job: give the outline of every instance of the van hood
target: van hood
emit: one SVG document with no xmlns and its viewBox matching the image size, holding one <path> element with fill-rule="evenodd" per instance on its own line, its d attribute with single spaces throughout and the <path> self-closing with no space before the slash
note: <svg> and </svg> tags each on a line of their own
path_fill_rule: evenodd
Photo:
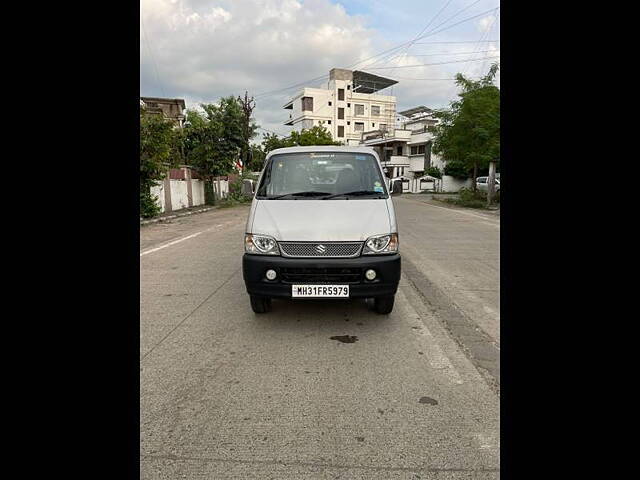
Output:
<svg viewBox="0 0 640 480">
<path fill-rule="evenodd" d="M 385 200 L 379 199 L 359 199 L 357 200 L 261 200 L 257 204 L 250 233 L 270 235 L 279 241 L 363 241 L 373 235 L 390 233 L 391 229 L 389 212 Z"/>
</svg>

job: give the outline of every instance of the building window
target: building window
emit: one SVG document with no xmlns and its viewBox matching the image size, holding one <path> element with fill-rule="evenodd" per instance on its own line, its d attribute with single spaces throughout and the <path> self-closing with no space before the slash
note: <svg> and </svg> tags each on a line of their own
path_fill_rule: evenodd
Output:
<svg viewBox="0 0 640 480">
<path fill-rule="evenodd" d="M 355 122 L 354 126 L 354 130 L 357 131 L 364 131 L 364 122 Z"/>
<path fill-rule="evenodd" d="M 337 135 L 339 137 L 344 137 L 344 126 L 338 126 L 338 130 Z"/>
<path fill-rule="evenodd" d="M 350 108 L 351 107 L 350 103 L 347 103 L 347 107 Z"/>
<path fill-rule="evenodd" d="M 338 110 L 338 119 L 344 119 L 344 108 L 339 107 Z"/>
<path fill-rule="evenodd" d="M 371 108 L 371 115 L 374 116 L 379 116 L 380 114 L 380 106 L 374 105 L 372 105 Z"/>
<path fill-rule="evenodd" d="M 425 152 L 425 145 L 422 145 L 418 146 L 418 152 L 416 153 L 420 154 L 424 154 Z"/>
<path fill-rule="evenodd" d="M 387 125 L 385 124 L 380 124 L 379 129 L 383 131 L 386 131 Z"/>
<path fill-rule="evenodd" d="M 305 111 L 313 111 L 313 97 L 302 97 L 302 110 Z"/>
<path fill-rule="evenodd" d="M 355 108 L 355 115 L 358 116 L 364 116 L 364 105 L 355 104 L 354 106 Z"/>
<path fill-rule="evenodd" d="M 418 147 L 416 146 L 411 146 L 411 155 L 415 155 L 418 154 Z"/>
<path fill-rule="evenodd" d="M 399 156 L 403 155 L 402 154 L 403 149 L 402 146 L 397 146 L 397 150 L 396 148 L 397 154 Z"/>
<path fill-rule="evenodd" d="M 327 123 L 330 124 L 331 124 L 331 120 L 327 120 Z"/>
<path fill-rule="evenodd" d="M 375 127 L 375 123 L 372 123 L 372 127 Z"/>
<path fill-rule="evenodd" d="M 344 89 L 338 89 L 338 100 L 344 101 Z"/>
<path fill-rule="evenodd" d="M 350 125 L 350 121 L 347 121 L 347 125 Z"/>
<path fill-rule="evenodd" d="M 347 90 L 350 90 L 350 85 L 347 85 Z"/>
<path fill-rule="evenodd" d="M 332 102 L 330 100 L 328 103 L 329 106 L 332 106 Z"/>
</svg>

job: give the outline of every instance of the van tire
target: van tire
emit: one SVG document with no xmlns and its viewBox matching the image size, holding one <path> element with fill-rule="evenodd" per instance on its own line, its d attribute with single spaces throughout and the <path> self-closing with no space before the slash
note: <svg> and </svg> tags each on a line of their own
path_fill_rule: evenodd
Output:
<svg viewBox="0 0 640 480">
<path fill-rule="evenodd" d="M 393 294 L 392 296 L 376 297 L 374 299 L 374 310 L 379 314 L 389 314 L 393 309 L 395 296 Z"/>
<path fill-rule="evenodd" d="M 271 298 L 267 297 L 258 296 L 250 295 L 250 301 L 252 309 L 254 313 L 265 313 L 269 311 L 271 307 Z"/>
</svg>

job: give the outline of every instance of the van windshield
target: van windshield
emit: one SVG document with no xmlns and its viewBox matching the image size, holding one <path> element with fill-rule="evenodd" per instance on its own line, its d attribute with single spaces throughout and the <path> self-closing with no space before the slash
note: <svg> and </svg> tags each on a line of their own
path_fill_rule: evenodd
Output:
<svg viewBox="0 0 640 480">
<path fill-rule="evenodd" d="M 388 198 L 386 185 L 376 158 L 372 155 L 346 152 L 303 152 L 301 153 L 279 154 L 270 158 L 257 191 L 257 198 L 266 199 L 309 199 L 382 198 Z"/>
</svg>

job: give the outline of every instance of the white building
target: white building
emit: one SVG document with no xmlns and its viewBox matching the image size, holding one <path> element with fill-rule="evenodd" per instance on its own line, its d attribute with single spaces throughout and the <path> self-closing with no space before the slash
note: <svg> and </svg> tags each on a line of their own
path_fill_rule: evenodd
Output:
<svg viewBox="0 0 640 480">
<path fill-rule="evenodd" d="M 282 107 L 290 112 L 285 125 L 293 126 L 296 130 L 309 129 L 315 126 L 324 126 L 331 134 L 334 140 L 342 142 L 346 145 L 359 145 L 372 146 L 377 152 L 389 180 L 402 179 L 404 190 L 416 193 L 426 190 L 457 191 L 462 186 L 470 186 L 470 180 L 462 182 L 443 175 L 442 182 L 426 176 L 426 170 L 432 165 L 444 170 L 444 161 L 432 152 L 433 134 L 426 129 L 438 122 L 430 108 L 419 106 L 396 114 L 396 97 L 391 95 L 380 95 L 379 91 L 394 85 L 397 81 L 365 72 L 334 68 L 330 71 L 328 83 L 317 88 L 304 88 Z"/>
<path fill-rule="evenodd" d="M 381 95 L 376 93 L 398 82 L 364 72 L 334 68 L 330 71 L 328 83 L 318 88 L 304 88 L 282 107 L 291 111 L 285 125 L 293 126 L 297 130 L 308 129 L 320 125 L 325 127 L 331 134 L 334 140 L 344 142 L 345 145 L 360 145 L 363 132 L 378 129 L 386 129 L 393 126 L 396 114 L 396 97 L 389 95 Z"/>
<path fill-rule="evenodd" d="M 427 169 L 432 166 L 437 167 L 442 171 L 444 167 L 444 163 L 440 157 L 432 153 L 433 134 L 427 128 L 434 125 L 439 121 L 433 116 L 433 111 L 425 106 L 420 106 L 400 112 L 395 117 L 394 128 L 388 128 L 383 131 L 379 129 L 363 132 L 361 144 L 373 147 L 378 153 L 386 170 L 386 175 L 391 179 L 399 179 L 403 181 L 404 190 L 416 193 L 425 190 L 455 191 L 460 188 L 453 179 L 444 178 L 442 182 L 437 181 L 433 178 L 426 175 Z"/>
</svg>

